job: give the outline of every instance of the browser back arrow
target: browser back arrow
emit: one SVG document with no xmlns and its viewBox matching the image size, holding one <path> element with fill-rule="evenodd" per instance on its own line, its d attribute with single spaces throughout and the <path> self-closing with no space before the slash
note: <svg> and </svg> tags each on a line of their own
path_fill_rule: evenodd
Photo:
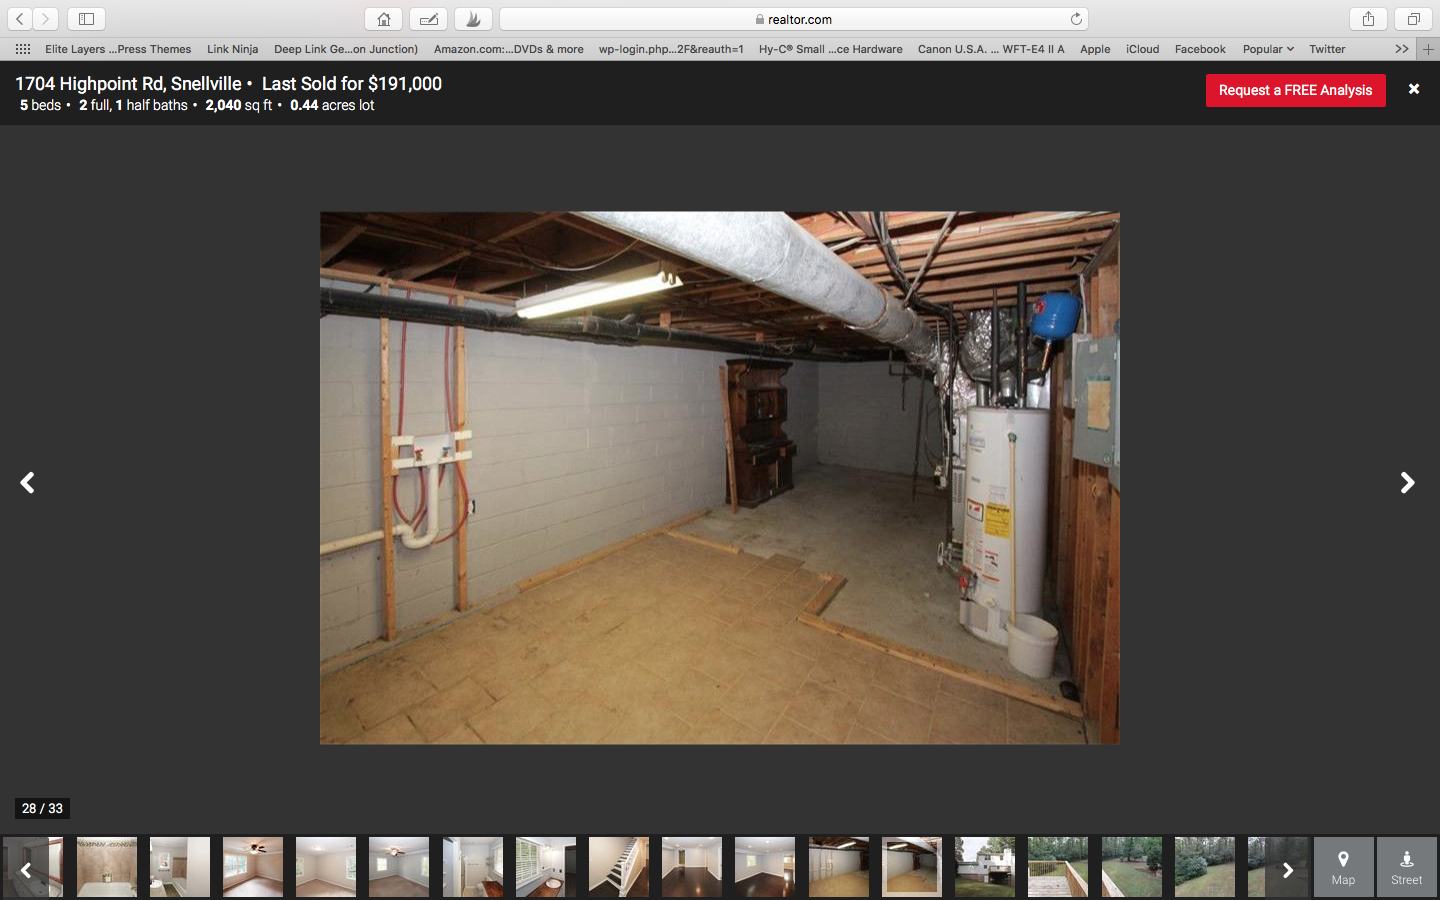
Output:
<svg viewBox="0 0 1440 900">
<path fill-rule="evenodd" d="M 1405 485 L 1400 492 L 1404 494 L 1408 492 L 1415 483 L 1415 481 L 1406 473 L 1402 471 L 1402 477 L 1405 481 Z"/>
</svg>

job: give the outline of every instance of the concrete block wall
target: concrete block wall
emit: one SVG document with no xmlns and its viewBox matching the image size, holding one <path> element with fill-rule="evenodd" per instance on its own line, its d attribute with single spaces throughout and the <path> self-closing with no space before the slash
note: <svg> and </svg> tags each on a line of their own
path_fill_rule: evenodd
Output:
<svg viewBox="0 0 1440 900">
<path fill-rule="evenodd" d="M 935 389 L 928 380 L 912 377 L 904 382 L 904 409 L 901 402 L 901 378 L 888 374 L 888 362 L 877 361 L 860 363 L 826 363 L 818 366 L 819 411 L 817 433 L 819 463 L 905 474 L 912 472 L 915 449 L 917 412 L 922 390 L 929 405 L 935 404 Z M 938 454 L 944 447 L 938 408 L 927 426 L 927 437 L 932 453 Z M 921 475 L 926 474 L 927 466 L 922 450 Z"/>
<path fill-rule="evenodd" d="M 475 605 L 518 580 L 696 510 L 722 506 L 725 496 L 722 415 L 716 372 L 726 355 L 693 350 L 612 346 L 472 331 L 467 334 L 467 426 L 475 433 L 465 477 L 478 508 L 468 524 L 469 601 Z M 380 528 L 379 470 L 378 321 L 332 316 L 320 320 L 320 542 Z M 320 561 L 320 660 L 378 638 L 383 623 L 379 543 L 330 555 Z M 453 609 L 453 542 L 414 551 L 396 547 L 396 621 L 402 630 Z M 409 329 L 405 434 L 445 432 L 442 328 L 413 324 Z M 401 325 L 391 323 L 391 417 L 399 416 Z M 452 527 L 453 471 L 441 489 L 440 521 L 443 535 Z M 417 475 L 401 473 L 399 507 L 414 510 Z"/>
<path fill-rule="evenodd" d="M 787 389 L 787 420 L 784 424 L 785 434 L 796 442 L 796 454 L 793 465 L 797 469 L 816 464 L 818 460 L 819 381 L 822 364 L 808 361 L 796 361 L 781 382 Z"/>
</svg>

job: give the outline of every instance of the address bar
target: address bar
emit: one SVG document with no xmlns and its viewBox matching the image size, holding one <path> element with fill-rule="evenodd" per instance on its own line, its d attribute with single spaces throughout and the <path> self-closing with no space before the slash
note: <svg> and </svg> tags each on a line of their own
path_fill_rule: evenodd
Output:
<svg viewBox="0 0 1440 900">
<path fill-rule="evenodd" d="M 500 29 L 518 31 L 664 31 L 668 32 L 812 30 L 831 31 L 1006 31 L 1085 31 L 1089 25 L 1087 7 L 1041 8 L 791 8 L 768 6 L 762 3 L 752 8 L 575 8 L 501 8 Z"/>
</svg>

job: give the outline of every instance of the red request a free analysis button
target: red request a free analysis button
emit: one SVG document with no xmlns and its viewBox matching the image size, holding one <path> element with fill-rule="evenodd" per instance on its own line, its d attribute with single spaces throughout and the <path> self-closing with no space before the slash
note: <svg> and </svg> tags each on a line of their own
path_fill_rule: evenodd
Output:
<svg viewBox="0 0 1440 900">
<path fill-rule="evenodd" d="M 1384 107 L 1386 103 L 1386 76 L 1382 74 L 1206 74 L 1206 107 Z"/>
</svg>

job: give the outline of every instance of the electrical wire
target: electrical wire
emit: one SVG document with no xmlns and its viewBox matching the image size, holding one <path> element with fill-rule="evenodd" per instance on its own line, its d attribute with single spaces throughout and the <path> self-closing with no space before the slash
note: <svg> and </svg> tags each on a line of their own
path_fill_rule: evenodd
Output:
<svg viewBox="0 0 1440 900">
<path fill-rule="evenodd" d="M 543 263 L 533 258 L 523 250 L 524 244 L 517 240 L 513 241 L 523 249 L 514 251 L 532 265 L 543 270 L 562 272 L 581 272 L 593 270 L 611 262 L 633 249 L 641 242 L 637 239 L 611 256 L 593 264 L 577 267 L 570 267 L 547 263 Z"/>
</svg>

